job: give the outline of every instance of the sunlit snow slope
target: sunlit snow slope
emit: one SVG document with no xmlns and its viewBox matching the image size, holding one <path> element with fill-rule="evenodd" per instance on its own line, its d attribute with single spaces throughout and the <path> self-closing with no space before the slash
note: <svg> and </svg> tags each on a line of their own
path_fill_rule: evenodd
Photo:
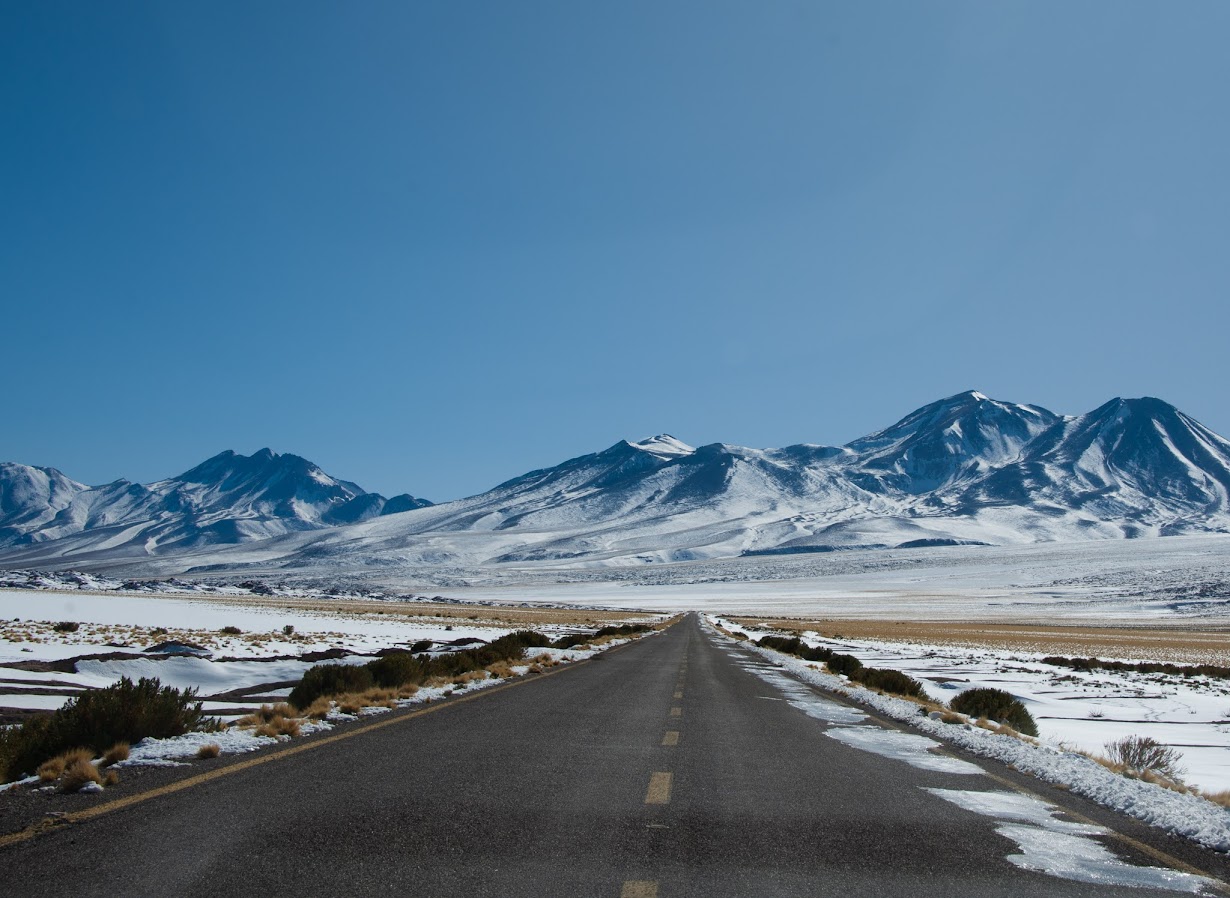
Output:
<svg viewBox="0 0 1230 898">
<path fill-rule="evenodd" d="M 804 445 L 762 450 L 719 444 L 693 448 L 668 435 L 627 443 L 522 475 L 480 495 L 444 504 L 408 509 L 363 491 L 294 456 L 224 454 L 175 479 L 143 487 L 125 482 L 89 489 L 47 469 L 5 466 L 0 565 L 105 567 L 159 556 L 183 570 L 257 562 L 290 570 L 499 564 L 565 566 L 626 564 L 862 548 L 1029 542 L 1230 531 L 1230 443 L 1159 399 L 1116 399 L 1086 415 L 1064 418 L 1039 407 L 1002 402 L 969 391 L 923 407 L 886 429 L 840 447 Z"/>
</svg>

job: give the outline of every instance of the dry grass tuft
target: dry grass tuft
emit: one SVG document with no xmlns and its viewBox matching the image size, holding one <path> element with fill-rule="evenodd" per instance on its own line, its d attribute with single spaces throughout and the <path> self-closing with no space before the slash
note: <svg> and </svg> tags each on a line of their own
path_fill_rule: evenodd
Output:
<svg viewBox="0 0 1230 898">
<path fill-rule="evenodd" d="M 36 773 L 42 782 L 49 782 L 59 779 L 67 769 L 81 762 L 91 763 L 94 757 L 93 751 L 88 748 L 82 747 L 64 752 L 44 762 L 37 768 Z"/>
<path fill-rule="evenodd" d="M 284 735 L 292 738 L 299 735 L 301 728 L 301 721 L 295 718 L 276 715 L 268 721 L 256 727 L 254 731 L 254 735 L 278 737 Z"/>
<path fill-rule="evenodd" d="M 246 728 L 254 727 L 254 735 L 276 737 L 284 735 L 292 737 L 299 735 L 301 725 L 294 708 L 284 702 L 273 705 L 263 705 L 256 713 L 239 719 L 235 725 Z"/>
<path fill-rule="evenodd" d="M 468 671 L 452 678 L 451 683 L 455 685 L 463 685 L 471 682 L 485 680 L 489 678 L 489 673 L 485 670 L 477 670 L 475 671 Z"/>
<path fill-rule="evenodd" d="M 130 755 L 130 746 L 128 742 L 117 742 L 108 749 L 103 755 L 101 763 L 101 767 L 108 767 L 121 761 L 127 760 Z"/>
<path fill-rule="evenodd" d="M 398 690 L 394 689 L 383 689 L 375 688 L 359 693 L 348 693 L 334 697 L 338 710 L 346 714 L 356 715 L 365 708 L 374 707 L 382 707 L 393 708 L 397 706 Z"/>
<path fill-rule="evenodd" d="M 1208 792 L 1202 793 L 1205 798 L 1210 801 L 1223 807 L 1230 808 L 1230 790 L 1224 790 L 1216 792 Z"/>
<path fill-rule="evenodd" d="M 93 782 L 103 785 L 104 778 L 96 765 L 87 757 L 79 757 L 66 767 L 60 777 L 60 790 L 67 793 L 78 791 L 89 782 Z"/>
<path fill-rule="evenodd" d="M 501 660 L 489 665 L 487 669 L 492 677 L 497 678 L 509 678 L 515 676 L 516 674 L 511 663 L 505 660 Z"/>
<path fill-rule="evenodd" d="M 215 743 L 210 743 L 199 746 L 196 757 L 203 760 L 216 758 L 220 756 L 221 752 L 221 746 Z"/>
<path fill-rule="evenodd" d="M 333 709 L 333 702 L 329 697 L 321 696 L 316 699 L 306 708 L 299 712 L 304 717 L 315 720 L 325 720 Z"/>
</svg>

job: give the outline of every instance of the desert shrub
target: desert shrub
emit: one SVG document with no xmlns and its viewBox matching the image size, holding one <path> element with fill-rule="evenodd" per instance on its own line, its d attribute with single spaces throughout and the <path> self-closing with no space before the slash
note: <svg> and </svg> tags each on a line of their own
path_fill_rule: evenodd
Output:
<svg viewBox="0 0 1230 898">
<path fill-rule="evenodd" d="M 549 640 L 545 642 L 529 644 L 525 647 L 540 647 L 571 648 L 585 644 L 604 637 L 633 635 L 645 632 L 653 628 L 643 624 L 625 624 L 602 627 L 590 634 L 569 634 L 561 637 L 553 642 Z M 541 634 L 534 634 L 542 638 Z"/>
<path fill-rule="evenodd" d="M 375 687 L 394 690 L 440 682 L 453 682 L 460 677 L 481 672 L 493 664 L 521 660 L 527 648 L 553 646 L 550 638 L 534 631 L 523 630 L 507 634 L 487 644 L 433 656 L 415 656 L 413 652 L 417 645 L 409 652 L 391 652 L 360 667 L 334 664 L 317 665 L 307 671 L 299 685 L 293 689 L 288 701 L 297 708 L 308 709 L 319 698 L 353 693 L 363 694 Z"/>
<path fill-rule="evenodd" d="M 1095 657 L 1083 658 L 1069 658 L 1061 656 L 1047 656 L 1042 659 L 1043 663 L 1065 667 L 1078 671 L 1090 671 L 1100 669 L 1118 671 L 1133 671 L 1148 674 L 1163 674 L 1186 677 L 1201 676 L 1225 679 L 1230 678 L 1230 667 L 1209 664 L 1191 665 L 1181 665 L 1165 662 L 1136 662 L 1103 660 Z"/>
<path fill-rule="evenodd" d="M 288 624 L 282 628 L 282 632 L 284 636 L 289 637 L 294 635 L 295 629 L 294 625 Z"/>
<path fill-rule="evenodd" d="M 221 752 L 221 747 L 216 743 L 210 743 L 199 746 L 196 757 L 203 760 L 216 758 L 220 756 Z"/>
<path fill-rule="evenodd" d="M 854 678 L 867 687 L 905 696 L 921 697 L 925 694 L 921 683 L 913 678 L 899 671 L 889 669 L 871 668 L 863 668 L 857 672 Z"/>
<path fill-rule="evenodd" d="M 764 637 L 757 641 L 757 645 L 788 654 L 798 654 L 803 645 L 802 641 L 797 637 L 788 638 L 769 635 Z"/>
<path fill-rule="evenodd" d="M 432 645 L 434 644 L 432 640 L 419 640 L 412 644 L 409 650 L 410 652 L 415 653 L 425 652 L 431 649 Z"/>
<path fill-rule="evenodd" d="M 798 637 L 765 636 L 756 642 L 757 645 L 799 657 L 809 661 L 828 662 L 834 655 L 831 649 L 820 647 L 810 647 Z"/>
<path fill-rule="evenodd" d="M 240 635 L 243 631 L 239 627 L 233 626 L 226 626 L 221 629 L 220 633 L 227 635 Z"/>
<path fill-rule="evenodd" d="M 1138 773 L 1155 773 L 1174 782 L 1180 782 L 1184 771 L 1180 763 L 1182 756 L 1176 749 L 1160 743 L 1148 736 L 1133 735 L 1105 744 L 1109 759 L 1114 763 L 1123 765 Z"/>
<path fill-rule="evenodd" d="M 366 667 L 370 672 L 376 685 L 387 688 L 395 688 L 410 683 L 420 682 L 425 675 L 425 664 L 410 652 L 395 652 L 383 656 L 367 664 Z"/>
<path fill-rule="evenodd" d="M 373 675 L 368 666 L 361 666 L 334 664 L 322 664 L 313 667 L 306 671 L 301 681 L 292 691 L 288 699 L 289 703 L 297 708 L 308 708 L 316 699 L 322 696 L 352 692 L 364 692 L 374 685 Z"/>
<path fill-rule="evenodd" d="M 985 717 L 1007 725 L 1020 732 L 1030 736 L 1038 736 L 1038 729 L 1036 723 L 1024 705 L 1010 693 L 1000 689 L 986 687 L 966 690 L 950 700 L 950 707 L 955 711 L 976 719 Z"/>
<path fill-rule="evenodd" d="M 44 761 L 71 748 L 86 748 L 95 753 L 100 753 L 119 742 L 136 742 L 148 736 L 162 738 L 178 735 L 201 726 L 206 720 L 194 689 L 180 690 L 162 686 L 157 678 L 142 678 L 135 684 L 126 677 L 111 686 L 82 693 L 52 714 L 30 718 L 20 726 L 0 733 L 0 775 L 5 781 L 35 769 Z"/>
<path fill-rule="evenodd" d="M 831 653 L 825 662 L 832 673 L 837 674 L 843 674 L 852 678 L 856 677 L 863 667 L 859 659 L 852 655 L 837 653 Z"/>
<path fill-rule="evenodd" d="M 53 625 L 53 631 L 58 632 L 66 633 L 73 632 L 77 632 L 80 627 L 79 623 L 72 621 L 62 621 Z"/>
</svg>

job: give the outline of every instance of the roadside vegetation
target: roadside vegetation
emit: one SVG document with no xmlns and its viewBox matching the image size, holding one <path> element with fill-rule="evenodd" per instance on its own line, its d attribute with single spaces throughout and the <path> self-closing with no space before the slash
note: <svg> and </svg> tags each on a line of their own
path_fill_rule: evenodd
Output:
<svg viewBox="0 0 1230 898">
<path fill-rule="evenodd" d="M 0 780 L 5 782 L 37 772 L 43 777 L 40 766 L 69 752 L 86 753 L 88 763 L 102 754 L 109 765 L 127 756 L 128 745 L 148 736 L 164 738 L 203 728 L 213 722 L 204 715 L 194 689 L 178 690 L 161 684 L 157 678 L 142 678 L 135 683 L 126 677 L 111 686 L 86 692 L 69 700 L 63 707 L 48 715 L 31 717 L 20 726 L 0 732 Z M 79 759 L 75 754 L 71 764 L 67 760 L 60 771 L 73 767 Z"/>
<path fill-rule="evenodd" d="M 1209 664 L 1183 665 L 1164 662 L 1132 662 L 1104 660 L 1095 657 L 1077 658 L 1058 656 L 1048 656 L 1041 659 L 1043 663 L 1064 667 L 1077 671 L 1109 670 L 1114 671 L 1129 671 L 1147 674 L 1161 674 L 1186 677 L 1202 676 L 1211 678 L 1230 679 L 1230 667 Z"/>
<path fill-rule="evenodd" d="M 413 696 L 422 687 L 446 687 L 445 695 L 472 682 L 540 671 L 560 662 L 546 653 L 526 659 L 533 649 L 568 649 L 598 645 L 655 629 L 647 624 L 625 624 L 552 639 L 533 630 L 520 630 L 476 646 L 430 655 L 431 641 L 416 642 L 408 651 L 388 651 L 364 665 L 329 663 L 312 666 L 292 691 L 287 702 L 266 705 L 230 724 L 259 736 L 281 738 L 299 736 L 307 720 L 323 720 L 335 712 L 357 714 L 365 708 L 396 707 L 399 700 Z M 119 780 L 111 766 L 129 758 L 130 745 L 148 737 L 169 738 L 190 732 L 226 730 L 227 725 L 205 715 L 194 689 L 178 690 L 161 684 L 157 678 L 142 678 L 135 683 L 125 677 L 113 685 L 74 696 L 60 710 L 32 717 L 18 726 L 0 730 L 0 783 L 32 775 L 65 791 L 103 787 Z M 203 760 L 221 755 L 220 744 L 202 745 L 195 755 Z"/>
<path fill-rule="evenodd" d="M 641 624 L 602 627 L 593 634 L 571 634 L 555 640 L 533 630 L 516 631 L 481 646 L 435 655 L 412 651 L 390 652 L 362 666 L 331 663 L 318 665 L 308 670 L 288 698 L 289 704 L 313 715 L 321 713 L 321 699 L 331 700 L 341 696 L 373 697 L 376 704 L 410 695 L 421 686 L 460 685 L 476 680 L 510 675 L 512 663 L 524 660 L 528 650 L 536 648 L 567 649 L 647 632 L 651 627 Z"/>
<path fill-rule="evenodd" d="M 823 662 L 831 673 L 843 675 L 865 687 L 912 700 L 920 706 L 920 712 L 944 723 L 970 725 L 1033 742 L 1039 733 L 1036 723 L 1024 704 L 1007 691 L 994 688 L 972 688 L 959 693 L 946 706 L 927 697 L 918 681 L 897 671 L 865 667 L 856 657 L 823 647 L 810 646 L 798 637 L 769 635 L 755 641 L 756 645 L 788 654 L 810 662 Z M 1085 751 L 1077 752 L 1119 775 L 1148 782 L 1179 793 L 1199 795 L 1216 804 L 1230 808 L 1230 791 L 1204 791 L 1183 783 L 1184 772 L 1181 752 L 1148 736 L 1134 735 L 1106 743 L 1104 754 Z M 1176 665 L 1167 663 L 1102 661 L 1095 659 L 1049 657 L 1045 662 L 1081 670 L 1108 669 L 1187 676 L 1217 677 L 1230 674 L 1230 669 L 1209 665 Z"/>
</svg>

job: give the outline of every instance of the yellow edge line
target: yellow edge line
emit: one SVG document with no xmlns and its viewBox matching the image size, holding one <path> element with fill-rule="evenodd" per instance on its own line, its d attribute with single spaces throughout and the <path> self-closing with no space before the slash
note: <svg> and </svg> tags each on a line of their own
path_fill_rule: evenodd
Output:
<svg viewBox="0 0 1230 898">
<path fill-rule="evenodd" d="M 436 705 L 371 723 L 355 729 L 321 738 L 203 773 L 163 786 L 54 818 L 47 818 L 16 832 L 0 836 L 0 848 L 26 841 L 57 828 L 61 825 L 79 823 L 153 799 L 195 787 L 213 780 L 372 732 L 390 726 L 453 707 L 512 688 L 540 681 L 545 678 L 571 670 L 590 661 L 586 659 L 551 671 L 543 672 L 532 678 L 518 680 L 489 688 Z M 607 651 L 616 651 L 634 644 L 639 640 L 634 641 Z"/>
</svg>

